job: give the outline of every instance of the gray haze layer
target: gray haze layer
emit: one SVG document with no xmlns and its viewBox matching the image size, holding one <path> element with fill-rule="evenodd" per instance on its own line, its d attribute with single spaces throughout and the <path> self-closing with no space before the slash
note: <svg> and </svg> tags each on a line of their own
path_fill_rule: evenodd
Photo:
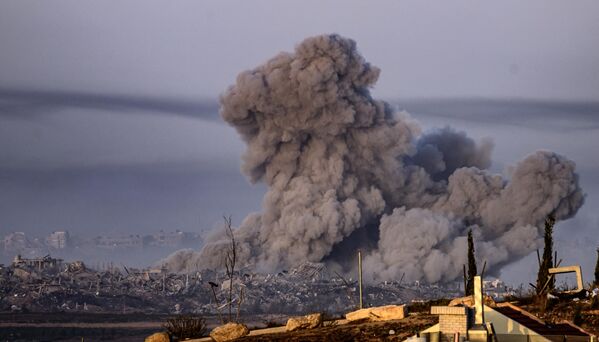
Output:
<svg viewBox="0 0 599 342">
<path fill-rule="evenodd" d="M 380 70 L 366 62 L 357 51 L 354 41 L 335 35 L 325 35 L 307 39 L 297 46 L 294 53 L 281 53 L 263 65 L 240 74 L 236 83 L 221 98 L 221 116 L 236 129 L 247 145 L 241 168 L 252 182 L 264 182 L 268 187 L 261 213 L 249 214 L 236 232 L 241 248 L 241 258 L 248 266 L 262 270 L 274 270 L 290 267 L 304 261 L 325 261 L 334 267 L 348 268 L 347 257 L 357 248 L 369 251 L 365 261 L 370 279 L 392 279 L 404 271 L 410 280 L 451 281 L 458 277 L 465 259 L 465 235 L 471 228 L 475 233 L 481 258 L 487 260 L 490 272 L 497 272 L 501 266 L 524 257 L 540 245 L 543 220 L 552 213 L 559 221 L 572 217 L 585 201 L 573 162 L 558 154 L 546 151 L 534 152 L 516 165 L 508 180 L 487 171 L 493 143 L 486 139 L 479 145 L 462 133 L 449 128 L 421 135 L 419 125 L 405 113 L 395 113 L 387 103 L 372 99 L 368 90 L 377 80 Z M 222 265 L 224 243 L 221 236 L 213 239 L 197 257 L 182 258 L 176 253 L 166 263 L 175 270 L 187 268 L 186 260 L 212 269 Z"/>
</svg>

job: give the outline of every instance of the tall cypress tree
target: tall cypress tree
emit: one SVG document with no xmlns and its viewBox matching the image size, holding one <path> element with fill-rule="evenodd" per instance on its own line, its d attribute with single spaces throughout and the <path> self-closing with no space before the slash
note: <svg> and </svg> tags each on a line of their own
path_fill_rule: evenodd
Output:
<svg viewBox="0 0 599 342">
<path fill-rule="evenodd" d="M 555 281 L 553 277 L 549 281 L 549 268 L 553 268 L 553 244 L 552 235 L 555 222 L 555 217 L 551 214 L 545 219 L 544 243 L 544 247 L 542 260 L 539 266 L 536 288 L 537 295 L 546 294 L 554 289 Z"/>
<path fill-rule="evenodd" d="M 477 270 L 475 258 L 475 251 L 473 239 L 472 230 L 469 230 L 467 238 L 468 240 L 468 251 L 467 255 L 468 259 L 468 268 L 467 283 L 465 291 L 466 296 L 474 294 L 474 278 L 477 274 Z"/>
<path fill-rule="evenodd" d="M 599 286 L 599 248 L 597 248 L 597 259 L 594 273 L 595 279 L 595 285 L 598 286 Z"/>
</svg>

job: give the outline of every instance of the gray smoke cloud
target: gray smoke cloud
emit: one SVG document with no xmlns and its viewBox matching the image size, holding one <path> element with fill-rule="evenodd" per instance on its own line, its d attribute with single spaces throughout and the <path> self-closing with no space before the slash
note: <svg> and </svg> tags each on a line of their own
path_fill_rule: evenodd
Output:
<svg viewBox="0 0 599 342">
<path fill-rule="evenodd" d="M 543 151 L 534 153 L 516 165 L 509 179 L 489 173 L 493 143 L 487 139 L 479 143 L 448 127 L 424 134 L 406 112 L 394 113 L 389 105 L 370 96 L 369 89 L 377 81 L 380 70 L 365 61 L 358 52 L 354 41 L 335 35 L 324 35 L 307 39 L 298 45 L 293 53 L 282 53 L 257 68 L 241 73 L 235 83 L 221 97 L 221 117 L 236 129 L 247 145 L 243 160 L 242 170 L 252 182 L 264 182 L 268 187 L 261 212 L 248 215 L 235 233 L 240 246 L 239 259 L 257 271 L 268 271 L 291 267 L 305 261 L 326 263 L 349 271 L 348 258 L 359 247 L 366 253 L 365 264 L 369 279 L 393 279 L 404 273 L 409 280 L 449 281 L 459 277 L 466 255 L 466 235 L 469 228 L 474 231 L 478 255 L 486 261 L 491 272 L 528 254 L 540 244 L 542 221 L 551 213 L 560 220 L 572 217 L 584 202 L 574 163 L 555 153 Z M 184 270 L 189 262 L 199 262 L 203 268 L 221 268 L 225 243 L 220 236 L 214 238 L 195 256 L 176 254 L 166 260 L 173 270 Z"/>
<path fill-rule="evenodd" d="M 399 208 L 381 218 L 380 239 L 377 250 L 372 252 L 364 262 L 371 278 L 391 278 L 405 272 L 407 279 L 423 279 L 429 282 L 450 281 L 459 277 L 466 262 L 466 231 L 473 229 L 479 261 L 486 260 L 491 272 L 496 271 L 505 264 L 521 258 L 542 245 L 543 221 L 551 213 L 559 220 L 570 218 L 582 204 L 584 198 L 579 186 L 574 163 L 555 153 L 540 150 L 517 164 L 509 183 L 501 177 L 473 167 L 457 169 L 450 177 L 446 190 L 432 206 L 424 208 Z"/>
<path fill-rule="evenodd" d="M 445 127 L 443 129 L 426 134 L 419 138 L 417 145 L 418 152 L 412 158 L 415 164 L 423 167 L 433 180 L 437 181 L 445 179 L 445 180 L 459 168 L 466 166 L 473 166 L 482 169 L 488 168 L 491 164 L 491 153 L 493 149 L 493 142 L 489 139 L 484 139 L 479 146 L 463 132 L 457 132 L 450 127 Z"/>
</svg>

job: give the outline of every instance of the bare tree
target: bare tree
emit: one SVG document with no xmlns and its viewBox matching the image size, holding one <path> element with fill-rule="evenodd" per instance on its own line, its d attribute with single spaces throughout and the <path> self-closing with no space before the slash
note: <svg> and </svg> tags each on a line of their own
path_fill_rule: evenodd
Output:
<svg viewBox="0 0 599 342">
<path fill-rule="evenodd" d="M 227 249 L 225 256 L 225 262 L 226 274 L 229 280 L 228 303 L 228 318 L 229 322 L 232 321 L 232 304 L 233 284 L 233 280 L 237 258 L 237 246 L 231 222 L 231 215 L 227 216 L 223 216 L 225 227 L 225 231 L 228 241 Z"/>
</svg>

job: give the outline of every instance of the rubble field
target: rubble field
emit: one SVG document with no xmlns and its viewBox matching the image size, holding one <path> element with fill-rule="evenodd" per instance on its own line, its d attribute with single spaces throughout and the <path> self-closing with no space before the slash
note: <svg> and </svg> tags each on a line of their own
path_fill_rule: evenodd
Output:
<svg viewBox="0 0 599 342">
<path fill-rule="evenodd" d="M 181 274 L 169 273 L 162 269 L 131 269 L 124 267 L 95 270 L 88 268 L 80 261 L 66 264 L 47 263 L 53 267 L 45 267 L 42 262 L 30 264 L 22 263 L 0 268 L 0 320 L 3 340 L 34 339 L 42 335 L 46 340 L 65 340 L 87 336 L 125 341 L 129 338 L 133 340 L 159 330 L 168 317 L 179 314 L 202 315 L 210 328 L 221 323 L 220 314 L 226 316 L 228 312 L 227 299 L 231 283 L 224 273 L 207 270 Z M 330 319 L 358 308 L 358 283 L 355 279 L 329 274 L 323 264 L 305 263 L 293 269 L 272 274 L 258 274 L 243 270 L 235 273 L 232 283 L 232 314 L 252 328 L 258 328 L 283 324 L 289 316 L 320 312 Z M 390 281 L 364 285 L 363 294 L 365 307 L 409 303 L 412 308 L 426 307 L 429 300 L 437 298 L 453 298 L 462 294 L 459 284 L 440 285 L 412 282 Z M 342 327 L 339 333 L 363 336 L 382 336 L 385 325 L 376 324 L 357 327 Z M 513 290 L 496 285 L 496 293 L 502 295 Z M 327 326 L 323 333 L 338 328 Z"/>
<path fill-rule="evenodd" d="M 0 268 L 0 312 L 14 312 L 117 313 L 122 314 L 136 313 L 153 314 L 190 314 L 215 315 L 225 310 L 230 282 L 223 273 L 208 270 L 184 274 L 168 273 L 164 270 L 135 270 L 124 267 L 98 271 L 87 268 L 80 261 L 57 267 L 45 269 L 22 266 L 16 267 L 12 266 Z M 294 269 L 273 274 L 258 274 L 241 271 L 233 279 L 233 306 L 236 310 L 241 298 L 240 314 L 302 314 L 312 312 L 343 313 L 358 306 L 358 285 L 356 280 L 327 275 L 323 264 L 306 263 Z M 364 286 L 364 303 L 368 306 L 409 303 L 438 298 L 450 298 L 462 294 L 458 284 L 444 286 L 393 281 Z"/>
</svg>

